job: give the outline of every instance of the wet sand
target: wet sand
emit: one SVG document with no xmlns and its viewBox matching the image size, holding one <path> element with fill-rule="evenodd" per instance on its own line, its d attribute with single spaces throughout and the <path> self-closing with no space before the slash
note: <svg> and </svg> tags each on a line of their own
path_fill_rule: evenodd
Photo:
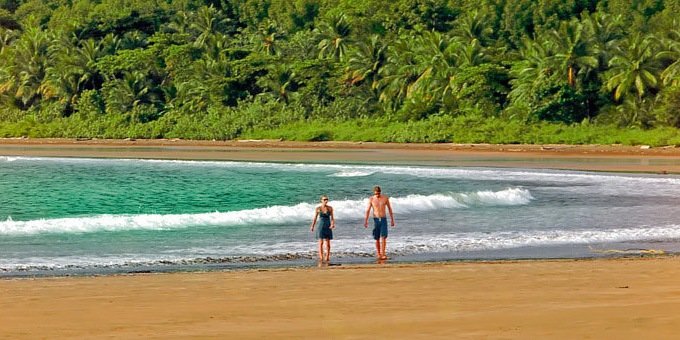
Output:
<svg viewBox="0 0 680 340">
<path fill-rule="evenodd" d="M 199 273 L 147 274 L 100 277 L 73 277 L 0 280 L 1 335 L 8 338 L 181 338 L 208 337 L 231 339 L 296 338 L 507 338 L 530 339 L 554 338 L 669 339 L 676 337 L 680 320 L 680 259 L 675 257 L 659 258 L 438 263 L 428 264 L 395 264 Z"/>
<path fill-rule="evenodd" d="M 348 142 L 288 142 L 263 140 L 227 141 L 145 140 L 7 139 L 0 139 L 0 155 L 17 156 L 132 158 L 252 161 L 338 163 L 387 164 L 483 167 L 506 167 L 660 173 L 680 173 L 680 148 L 674 147 L 647 148 L 643 146 L 553 145 L 501 145 L 479 144 L 399 144 Z"/>
<path fill-rule="evenodd" d="M 585 260 L 557 260 L 359 265 L 194 273 L 144 274 L 89 277 L 62 277 L 0 280 L 0 338 L 184 338 L 203 337 L 226 338 L 459 338 L 675 338 L 680 322 L 680 257 L 669 256 Z M 608 171 L 680 173 L 680 149 L 612 146 L 437 145 L 356 143 L 292 143 L 273 141 L 209 142 L 178 141 L 18 140 L 0 140 L 0 156 L 101 157 L 309 162 L 345 162 L 349 163 L 521 167 Z"/>
</svg>

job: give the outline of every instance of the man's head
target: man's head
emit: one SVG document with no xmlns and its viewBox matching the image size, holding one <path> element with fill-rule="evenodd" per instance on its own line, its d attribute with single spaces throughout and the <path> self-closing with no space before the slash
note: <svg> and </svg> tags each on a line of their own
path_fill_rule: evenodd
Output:
<svg viewBox="0 0 680 340">
<path fill-rule="evenodd" d="M 381 192 L 381 190 L 380 186 L 377 186 L 377 185 L 373 187 L 373 191 L 374 195 L 379 196 L 380 196 Z"/>
</svg>

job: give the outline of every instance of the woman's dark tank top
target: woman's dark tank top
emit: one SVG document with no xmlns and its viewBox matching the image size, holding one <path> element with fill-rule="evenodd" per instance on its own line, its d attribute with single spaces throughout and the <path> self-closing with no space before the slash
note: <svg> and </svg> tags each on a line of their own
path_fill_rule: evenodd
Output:
<svg viewBox="0 0 680 340">
<path fill-rule="evenodd" d="M 330 210 L 328 210 L 324 213 L 320 208 L 319 212 L 319 216 L 318 225 L 319 227 L 328 228 L 329 228 L 331 223 L 330 218 Z"/>
</svg>

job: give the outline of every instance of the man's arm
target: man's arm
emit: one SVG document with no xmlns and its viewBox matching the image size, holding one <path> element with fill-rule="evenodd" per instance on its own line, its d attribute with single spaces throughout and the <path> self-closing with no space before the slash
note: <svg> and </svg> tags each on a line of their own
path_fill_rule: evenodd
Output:
<svg viewBox="0 0 680 340">
<path fill-rule="evenodd" d="M 367 228 L 368 226 L 368 221 L 370 212 L 372 207 L 372 203 L 370 198 L 369 197 L 368 204 L 365 214 L 365 220 L 364 227 Z"/>
<path fill-rule="evenodd" d="M 393 227 L 395 226 L 395 222 L 393 214 L 393 211 L 388 197 L 386 200 L 386 206 L 388 210 L 390 216 L 391 222 L 391 226 Z"/>
</svg>

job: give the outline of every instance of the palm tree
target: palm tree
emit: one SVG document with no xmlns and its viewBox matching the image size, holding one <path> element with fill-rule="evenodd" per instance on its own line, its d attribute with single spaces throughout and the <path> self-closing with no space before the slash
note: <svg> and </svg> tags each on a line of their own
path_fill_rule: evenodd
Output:
<svg viewBox="0 0 680 340">
<path fill-rule="evenodd" d="M 205 83 L 197 79 L 186 80 L 177 84 L 177 92 L 170 105 L 174 107 L 182 107 L 186 109 L 186 112 L 193 114 L 206 111 L 209 103 L 209 94 L 210 90 Z"/>
<path fill-rule="evenodd" d="M 12 97 L 10 94 L 16 85 L 16 80 L 13 63 L 14 58 L 12 55 L 11 43 L 16 39 L 16 34 L 14 31 L 0 27 L 0 96 L 8 97 Z"/>
<path fill-rule="evenodd" d="M 205 51 L 205 56 L 210 59 L 216 60 L 221 62 L 225 62 L 229 59 L 225 51 L 230 45 L 231 39 L 226 35 L 221 33 L 217 33 L 212 35 L 210 39 L 204 43 L 203 48 Z"/>
<path fill-rule="evenodd" d="M 254 35 L 254 41 L 256 50 L 262 52 L 267 55 L 280 55 L 279 38 L 283 37 L 285 33 L 280 32 L 275 22 L 269 20 L 265 20 L 261 25 L 256 35 Z"/>
<path fill-rule="evenodd" d="M 424 111 L 431 111 L 441 106 L 452 91 L 451 80 L 458 69 L 458 56 L 463 46 L 455 39 L 441 33 L 425 31 L 413 37 L 402 36 L 394 43 L 386 72 L 387 76 L 383 78 L 384 89 L 380 96 L 380 100 L 385 103 L 393 110 L 406 101 L 417 103 L 420 108 L 428 108 Z"/>
<path fill-rule="evenodd" d="M 9 98 L 10 100 L 14 98 L 14 96 L 17 80 L 15 74 L 13 65 L 0 65 L 0 98 Z"/>
<path fill-rule="evenodd" d="M 551 82 L 558 68 L 550 57 L 550 52 L 546 42 L 541 43 L 526 38 L 522 40 L 519 52 L 520 56 L 519 60 L 512 65 L 510 72 L 512 89 L 509 94 L 509 97 L 513 103 L 528 103 L 532 101 L 537 89 L 543 85 Z"/>
<path fill-rule="evenodd" d="M 586 73 L 591 70 L 597 68 L 598 64 L 597 53 L 593 48 L 595 46 L 591 41 L 588 32 L 578 20 L 574 19 L 568 22 L 564 22 L 560 24 L 559 30 L 551 30 L 549 33 L 551 47 L 556 53 L 552 56 L 560 66 L 560 70 L 566 72 L 567 84 L 573 88 L 576 86 L 576 77 L 578 73 Z"/>
<path fill-rule="evenodd" d="M 89 39 L 81 42 L 81 46 L 76 51 L 76 56 L 78 72 L 80 76 L 78 80 L 78 86 L 79 90 L 96 88 L 101 77 L 97 69 L 96 64 L 97 60 L 104 55 L 101 42 L 97 42 L 93 39 Z"/>
<path fill-rule="evenodd" d="M 382 90 L 379 97 L 379 101 L 383 103 L 391 110 L 396 110 L 401 104 L 405 100 L 411 95 L 411 87 L 418 78 L 422 72 L 411 46 L 413 43 L 413 37 L 401 36 L 388 48 L 388 58 L 385 67 L 385 75 L 381 80 L 379 85 Z"/>
<path fill-rule="evenodd" d="M 266 76 L 262 77 L 258 80 L 258 85 L 269 90 L 268 92 L 263 93 L 271 96 L 278 102 L 288 103 L 292 94 L 290 90 L 294 90 L 297 85 L 296 80 L 297 74 L 285 64 L 275 64 L 271 67 L 270 67 Z"/>
<path fill-rule="evenodd" d="M 663 84 L 667 86 L 674 86 L 680 84 L 680 21 L 674 20 L 673 23 L 673 29 L 670 30 L 663 42 L 664 46 L 664 50 L 659 54 L 659 58 L 665 61 L 667 65 L 661 74 L 661 79 L 663 80 Z"/>
<path fill-rule="evenodd" d="M 433 32 L 423 32 L 416 40 L 417 51 L 415 55 L 419 65 L 421 65 L 422 70 L 418 78 L 411 86 L 411 92 L 420 94 L 423 98 L 432 103 L 437 102 L 450 92 L 450 80 L 454 75 L 458 65 L 458 53 L 461 46 L 458 42 L 439 32 L 431 31 Z"/>
<path fill-rule="evenodd" d="M 469 41 L 458 36 L 452 36 L 438 32 L 423 31 L 418 33 L 414 36 L 400 36 L 390 48 L 390 54 L 382 80 L 383 91 L 380 97 L 381 102 L 386 103 L 390 109 L 395 110 L 403 103 L 413 102 L 419 110 L 424 109 L 425 112 L 432 112 L 444 108 L 452 108 L 457 105 L 458 98 L 455 93 L 456 75 L 463 68 L 478 66 L 487 62 L 489 57 L 479 40 L 473 38 Z"/>
<path fill-rule="evenodd" d="M 50 64 L 50 59 L 48 54 L 51 38 L 49 34 L 35 27 L 29 27 L 16 42 L 14 53 L 13 77 L 16 82 L 12 88 L 13 96 L 22 102 L 23 108 L 26 108 L 41 98 L 49 98 L 55 94 L 52 88 L 43 84 L 46 80 L 47 70 Z"/>
<path fill-rule="evenodd" d="M 185 11 L 179 11 L 174 15 L 172 17 L 171 22 L 167 25 L 167 29 L 171 31 L 183 34 L 188 32 L 187 31 L 191 25 L 191 21 L 190 14 Z"/>
<path fill-rule="evenodd" d="M 365 80 L 369 81 L 369 86 L 377 98 L 379 92 L 380 84 L 388 59 L 388 46 L 382 42 L 382 38 L 377 35 L 373 35 L 368 41 L 362 42 L 354 52 L 348 61 L 348 65 L 344 77 L 350 80 L 350 85 L 354 85 Z"/>
<path fill-rule="evenodd" d="M 490 19 L 488 14 L 483 11 L 473 10 L 466 13 L 458 19 L 456 21 L 456 26 L 453 30 L 454 35 L 463 42 L 469 43 L 475 40 L 485 46 L 493 33 L 493 28 L 488 25 Z"/>
<path fill-rule="evenodd" d="M 484 63 L 488 61 L 488 57 L 485 50 L 477 39 L 472 39 L 469 43 L 465 44 L 460 44 L 454 52 L 457 62 L 457 66 L 460 67 L 476 66 Z"/>
<path fill-rule="evenodd" d="M 135 116 L 137 111 L 135 109 L 145 104 L 157 104 L 158 100 L 154 91 L 153 85 L 143 72 L 135 71 L 130 72 L 125 72 L 123 79 L 111 81 L 105 84 L 106 100 L 107 109 L 113 109 L 116 113 L 131 114 L 131 120 L 138 121 L 139 117 Z"/>
<path fill-rule="evenodd" d="M 16 39 L 19 35 L 16 30 L 7 29 L 3 27 L 0 27 L 0 56 L 5 52 Z"/>
<path fill-rule="evenodd" d="M 614 99 L 618 101 L 626 97 L 633 89 L 639 101 L 651 90 L 658 88 L 659 84 L 660 63 L 658 55 L 659 41 L 652 35 L 643 35 L 640 33 L 636 33 L 631 36 L 623 40 L 621 44 L 617 47 L 614 57 L 609 61 L 610 75 L 606 84 L 607 90 L 614 91 Z"/>
<path fill-rule="evenodd" d="M 228 60 L 224 59 L 215 59 L 207 56 L 192 63 L 188 72 L 186 72 L 186 76 L 176 80 L 177 93 L 171 104 L 177 107 L 182 107 L 192 114 L 205 112 L 210 105 L 236 99 L 229 97 L 227 85 L 232 73 Z"/>
<path fill-rule="evenodd" d="M 593 45 L 592 49 L 597 52 L 598 64 L 598 68 L 600 72 L 604 72 L 608 66 L 609 61 L 618 41 L 624 37 L 624 29 L 625 25 L 622 15 L 612 15 L 601 12 L 596 12 L 591 14 L 587 13 L 582 14 L 581 21 L 587 34 L 589 42 Z"/>
<path fill-rule="evenodd" d="M 322 38 L 318 45 L 319 53 L 319 58 L 330 57 L 336 60 L 342 59 L 345 57 L 349 42 L 350 44 L 349 37 L 352 31 L 350 24 L 347 22 L 345 14 L 333 17 L 327 22 L 322 23 L 319 32 Z"/>
<path fill-rule="evenodd" d="M 100 86 L 103 80 L 96 66 L 96 62 L 103 54 L 100 43 L 91 38 L 80 42 L 80 48 L 73 44 L 78 40 L 74 37 L 70 38 L 63 36 L 50 47 L 50 57 L 55 63 L 47 68 L 47 81 L 45 85 L 52 89 L 56 93 L 59 100 L 65 107 L 65 113 L 70 113 L 81 92 L 86 89 L 94 89 Z"/>
<path fill-rule="evenodd" d="M 190 25 L 190 27 L 197 35 L 194 44 L 197 47 L 204 47 L 223 27 L 229 19 L 224 17 L 222 12 L 211 5 L 201 7 L 196 13 L 193 21 Z"/>
<path fill-rule="evenodd" d="M 109 33 L 100 41 L 100 48 L 103 54 L 108 55 L 112 55 L 123 48 L 123 42 L 121 38 L 115 34 Z"/>
</svg>

